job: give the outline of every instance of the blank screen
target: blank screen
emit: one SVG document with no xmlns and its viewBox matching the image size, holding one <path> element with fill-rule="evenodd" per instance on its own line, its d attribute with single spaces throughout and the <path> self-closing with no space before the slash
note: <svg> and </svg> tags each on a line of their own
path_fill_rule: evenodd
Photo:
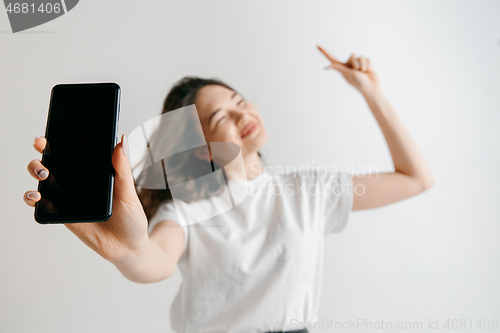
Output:
<svg viewBox="0 0 500 333">
<path fill-rule="evenodd" d="M 110 195 L 112 183 L 112 167 L 111 158 L 115 142 L 116 120 L 118 109 L 118 86 L 114 84 L 81 84 L 77 85 L 58 85 L 53 88 L 46 133 L 47 145 L 44 152 L 43 163 L 49 171 L 49 177 L 40 183 L 39 190 L 43 198 L 37 205 L 37 216 L 42 219 L 69 220 L 81 221 L 87 218 L 107 216 L 110 206 Z"/>
</svg>

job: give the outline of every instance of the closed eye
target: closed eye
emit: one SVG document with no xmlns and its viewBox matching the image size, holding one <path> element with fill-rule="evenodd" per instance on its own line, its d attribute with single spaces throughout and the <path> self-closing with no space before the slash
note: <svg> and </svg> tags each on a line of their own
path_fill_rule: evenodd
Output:
<svg viewBox="0 0 500 333">
<path fill-rule="evenodd" d="M 217 127 L 220 121 L 222 121 L 226 116 L 224 115 L 222 116 L 218 119 L 214 125 L 214 127 Z M 237 106 L 244 105 L 246 101 L 244 100 L 246 99 L 241 99 L 237 104 Z M 219 110 L 217 111 L 213 114 L 212 115 L 211 117 L 213 117 Z"/>
<path fill-rule="evenodd" d="M 225 115 L 221 117 L 220 116 L 219 120 L 217 120 L 216 124 L 215 122 L 215 127 L 217 127 L 221 120 L 223 120 L 225 117 Z"/>
</svg>

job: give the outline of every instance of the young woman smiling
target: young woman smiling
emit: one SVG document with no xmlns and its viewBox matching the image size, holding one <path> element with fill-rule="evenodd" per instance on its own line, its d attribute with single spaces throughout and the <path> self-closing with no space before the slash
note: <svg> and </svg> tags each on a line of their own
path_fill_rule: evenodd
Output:
<svg viewBox="0 0 500 333">
<path fill-rule="evenodd" d="M 336 188 L 342 190 L 316 195 L 302 191 L 281 192 L 273 195 L 263 191 L 253 191 L 238 205 L 225 213 L 192 225 L 181 227 L 170 190 L 153 190 L 136 187 L 127 155 L 128 149 L 125 136 L 115 148 L 112 159 L 116 174 L 115 179 L 112 217 L 108 222 L 64 224 L 81 240 L 105 259 L 113 263 L 129 280 L 141 283 L 161 281 L 171 276 L 178 265 L 184 279 L 171 308 L 171 326 L 177 332 L 250 332 L 287 331 L 308 332 L 297 324 L 316 321 L 322 280 L 324 235 L 344 230 L 351 211 L 380 207 L 414 196 L 430 188 L 434 182 L 431 172 L 416 144 L 384 94 L 369 58 L 352 55 L 344 64 L 320 47 L 320 51 L 332 62 L 329 67 L 338 70 L 346 81 L 362 94 L 381 129 L 391 153 L 395 171 L 371 177 L 350 175 L 341 173 L 321 174 L 313 171 L 306 176 L 294 173 L 276 177 L 265 172 L 259 150 L 267 140 L 267 133 L 261 117 L 256 108 L 234 89 L 219 80 L 187 77 L 175 84 L 165 99 L 163 114 L 190 105 L 195 105 L 206 142 L 229 142 L 240 146 L 248 184 L 255 190 L 274 185 L 283 188 L 290 186 Z M 214 195 L 208 200 L 193 200 L 188 203 L 182 217 L 196 219 L 202 208 L 209 207 L 219 199 L 217 189 L 199 188 L 200 193 L 213 191 Z M 196 148 L 178 164 L 193 162 L 210 164 L 214 161 L 209 150 Z M 36 180 L 45 180 L 50 172 L 36 159 L 28 165 L 29 172 Z M 27 191 L 23 198 L 31 208 L 41 199 L 37 191 Z M 46 145 L 45 138 L 36 138 L 34 148 L 41 153 Z M 193 175 L 183 174 L 186 180 L 193 179 Z M 352 191 L 360 185 L 364 191 Z"/>
</svg>

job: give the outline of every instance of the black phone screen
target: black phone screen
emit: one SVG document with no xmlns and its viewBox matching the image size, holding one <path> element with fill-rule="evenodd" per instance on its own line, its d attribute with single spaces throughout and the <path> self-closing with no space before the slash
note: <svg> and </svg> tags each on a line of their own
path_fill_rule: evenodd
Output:
<svg viewBox="0 0 500 333">
<path fill-rule="evenodd" d="M 35 206 L 35 220 L 40 223 L 98 222 L 108 220 L 112 212 L 112 194 L 114 175 L 111 159 L 116 140 L 120 99 L 120 87 L 114 83 L 84 83 L 82 84 L 59 84 L 52 88 L 45 136 L 47 144 L 42 157 L 42 163 L 49 171 L 49 177 L 39 183 L 38 189 L 42 198 Z"/>
</svg>

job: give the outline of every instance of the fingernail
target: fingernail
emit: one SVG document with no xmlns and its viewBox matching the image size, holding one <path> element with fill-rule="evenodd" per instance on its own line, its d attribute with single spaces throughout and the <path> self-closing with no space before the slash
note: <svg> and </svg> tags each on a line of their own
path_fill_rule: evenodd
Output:
<svg viewBox="0 0 500 333">
<path fill-rule="evenodd" d="M 42 136 L 38 136 L 34 138 L 33 145 L 35 145 L 37 140 L 40 138 L 44 137 Z"/>
<path fill-rule="evenodd" d="M 35 200 L 38 199 L 38 193 L 36 192 L 28 192 L 27 197 L 27 198 L 31 200 Z"/>
<path fill-rule="evenodd" d="M 128 145 L 127 140 L 125 136 L 126 135 L 122 135 L 122 149 L 124 154 L 127 155 L 128 153 Z"/>
<path fill-rule="evenodd" d="M 43 179 L 47 178 L 48 174 L 47 170 L 43 169 L 41 169 L 36 172 L 36 174 L 37 174 L 39 178 Z"/>
</svg>

